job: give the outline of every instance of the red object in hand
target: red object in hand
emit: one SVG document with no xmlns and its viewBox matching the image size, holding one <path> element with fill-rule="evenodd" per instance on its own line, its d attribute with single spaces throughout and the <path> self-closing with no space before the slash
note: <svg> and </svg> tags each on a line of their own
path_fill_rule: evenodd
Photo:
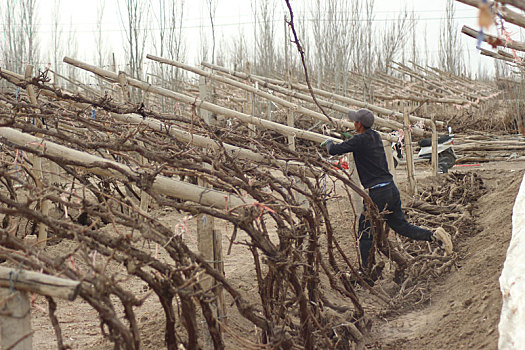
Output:
<svg viewBox="0 0 525 350">
<path fill-rule="evenodd" d="M 337 160 L 339 161 L 333 163 L 334 165 L 337 169 L 341 168 L 347 170 L 349 169 L 349 166 L 347 162 L 342 159 Z"/>
</svg>

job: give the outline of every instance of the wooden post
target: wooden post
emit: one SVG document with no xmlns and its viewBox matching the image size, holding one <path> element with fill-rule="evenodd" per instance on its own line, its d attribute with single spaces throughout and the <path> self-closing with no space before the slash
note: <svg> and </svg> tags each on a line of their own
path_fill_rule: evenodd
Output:
<svg viewBox="0 0 525 350">
<path fill-rule="evenodd" d="M 26 350 L 32 350 L 32 334 L 30 310 L 30 303 L 26 292 L 20 291 L 12 291 L 7 288 L 0 288 L 0 302 L 2 306 L 0 310 L 1 344 L 1 349 Z"/>
<path fill-rule="evenodd" d="M 392 145 L 389 141 L 383 140 L 383 144 L 386 157 L 389 171 L 392 174 L 394 182 L 397 183 L 397 177 L 395 167 L 393 154 Z"/>
<path fill-rule="evenodd" d="M 51 183 L 53 184 L 57 184 L 57 185 L 61 183 L 60 174 L 60 169 L 61 169 L 57 163 L 53 162 L 51 162 L 50 172 L 51 178 Z M 57 88 L 58 76 L 58 75 L 55 70 L 53 73 L 53 88 L 55 89 Z"/>
<path fill-rule="evenodd" d="M 295 115 L 293 111 L 294 110 L 289 110 L 289 112 L 287 115 L 287 125 L 291 127 L 294 127 L 295 121 Z M 288 137 L 288 142 L 289 148 L 293 151 L 295 151 L 296 147 L 296 139 L 295 135 L 290 134 L 286 137 Z"/>
<path fill-rule="evenodd" d="M 121 90 L 121 101 L 123 102 L 127 102 L 127 103 L 131 102 L 131 94 L 127 79 L 127 76 L 125 72 L 121 71 L 118 74 L 118 80 Z"/>
<path fill-rule="evenodd" d="M 35 176 L 37 180 L 35 185 L 39 188 L 42 188 L 45 181 L 42 166 L 42 158 L 35 156 L 33 158 L 33 168 L 35 172 Z M 40 247 L 45 247 L 47 240 L 48 234 L 48 230 L 46 225 L 42 223 L 38 223 L 38 238 Z M 37 105 L 37 101 L 35 93 L 32 85 L 27 85 L 26 90 L 30 100 L 31 104 Z M 42 200 L 40 203 L 40 209 L 43 215 L 47 216 L 49 212 L 50 202 L 49 200 Z M 24 76 L 26 80 L 31 80 L 32 74 L 34 67 L 31 65 L 27 65 L 25 70 L 25 74 Z M 35 126 L 42 128 L 43 126 L 42 122 L 39 118 L 35 118 Z M 42 134 L 39 133 L 35 136 L 42 137 Z"/>
<path fill-rule="evenodd" d="M 206 214 L 198 214 L 197 220 L 198 250 L 205 259 L 211 265 L 222 274 L 224 274 L 224 266 L 222 248 L 222 237 L 220 232 L 214 229 L 214 217 Z M 216 285 L 215 281 L 210 275 L 200 279 L 201 287 L 206 291 L 212 290 L 217 299 L 216 308 L 217 306 L 217 316 L 220 321 L 225 323 L 225 302 L 221 285 Z M 208 82 L 206 78 L 201 76 L 199 80 L 199 97 L 203 100 L 210 100 L 210 94 L 208 88 Z M 199 114 L 207 125 L 211 125 L 211 113 L 204 109 L 200 109 Z M 208 330 L 203 327 L 204 337 L 206 341 L 205 347 L 212 349 L 211 339 Z M 203 187 L 209 187 L 208 182 L 199 179 L 198 184 Z M 202 165 L 206 167 L 210 167 L 207 163 Z"/>
<path fill-rule="evenodd" d="M 118 83 L 121 90 L 120 93 L 120 99 L 122 103 L 131 103 L 131 93 L 130 88 L 128 83 L 127 74 L 123 71 L 118 71 Z M 141 196 L 139 205 L 140 209 L 147 211 L 149 203 L 147 200 L 147 194 L 140 190 Z M 136 201 L 133 194 L 128 187 L 125 187 L 125 191 L 127 196 L 132 202 L 136 203 Z M 142 164 L 142 156 L 139 155 L 139 163 Z M 122 210 L 127 212 L 126 207 L 123 207 Z"/>
<path fill-rule="evenodd" d="M 267 101 L 267 120 L 272 121 L 273 121 L 272 112 L 272 103 L 271 101 Z"/>
<path fill-rule="evenodd" d="M 121 70 L 118 74 L 119 85 L 121 89 L 121 101 L 124 102 L 131 103 L 131 93 L 127 78 L 127 74 Z M 151 202 L 151 198 L 146 192 L 141 189 L 140 192 L 140 203 L 139 205 L 141 210 L 147 212 L 147 211 Z M 143 165 L 148 164 L 146 160 L 141 154 L 138 157 L 139 164 Z M 133 200 L 133 195 L 126 186 L 126 194 Z M 140 146 L 144 146 L 144 144 L 141 140 L 139 143 Z"/>
<path fill-rule="evenodd" d="M 140 194 L 140 209 L 146 212 L 148 212 L 147 211 L 152 200 L 151 196 L 145 191 L 141 189 Z M 147 165 L 147 161 L 146 158 L 141 155 L 139 155 L 139 163 L 142 165 Z M 144 103 L 149 106 L 149 102 L 148 100 L 149 96 L 149 92 L 145 92 L 144 95 Z M 143 147 L 145 146 L 144 142 L 142 141 L 138 141 L 138 144 Z M 148 75 L 147 80 L 149 83 L 149 77 Z"/>
<path fill-rule="evenodd" d="M 438 165 L 439 161 L 438 156 L 438 135 L 435 123 L 434 124 L 434 119 L 433 115 L 431 119 L 432 131 L 432 153 L 431 158 L 432 172 L 432 176 L 437 176 L 438 172 Z"/>
<path fill-rule="evenodd" d="M 247 114 L 253 116 L 255 116 L 255 94 L 252 92 L 247 92 L 246 113 Z M 250 130 L 249 136 L 254 137 L 256 134 L 256 128 L 254 125 L 250 124 L 249 123 L 248 127 L 251 131 Z M 250 62 L 246 62 L 246 74 L 250 75 L 251 73 L 251 66 Z"/>
<path fill-rule="evenodd" d="M 116 54 L 112 53 L 112 71 L 116 73 L 117 73 L 117 67 L 116 62 L 115 55 Z"/>
<path fill-rule="evenodd" d="M 404 108 L 404 132 L 405 148 L 407 167 L 407 176 L 408 182 L 407 191 L 410 195 L 414 195 L 416 192 L 416 185 L 414 163 L 412 145 L 412 140 L 410 128 L 409 112 L 407 104 Z"/>
<path fill-rule="evenodd" d="M 5 267 L 0 267 L 0 288 L 0 311 L 0 325 L 1 349 L 26 350 L 32 350 L 32 335 L 30 311 L 30 303 L 26 292 L 33 292 L 45 295 L 67 299 L 71 301 L 75 299 L 78 294 L 80 286 L 80 282 L 60 278 L 30 271 L 18 270 Z"/>
<path fill-rule="evenodd" d="M 349 166 L 350 176 L 350 180 L 362 188 L 357 171 L 353 155 L 347 154 L 345 158 Z M 355 215 L 355 220 L 358 220 L 363 210 L 363 201 L 361 197 L 354 192 L 353 192 L 352 199 L 352 203 L 354 207 L 356 216 Z M 356 226 L 359 223 L 355 222 Z"/>
</svg>

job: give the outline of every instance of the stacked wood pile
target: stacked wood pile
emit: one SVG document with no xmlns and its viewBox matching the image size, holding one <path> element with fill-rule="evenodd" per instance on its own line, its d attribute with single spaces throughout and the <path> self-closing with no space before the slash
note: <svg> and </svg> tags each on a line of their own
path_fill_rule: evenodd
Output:
<svg viewBox="0 0 525 350">
<path fill-rule="evenodd" d="M 468 173 L 448 173 L 436 179 L 431 183 L 424 184 L 418 194 L 404 204 L 407 215 L 410 221 L 420 226 L 429 227 L 442 226 L 450 233 L 455 244 L 459 244 L 467 237 L 478 234 L 482 229 L 478 223 L 475 212 L 477 208 L 477 199 L 487 192 L 482 179 L 473 172 Z M 428 290 L 428 284 L 420 282 L 428 279 L 428 275 L 433 276 L 442 274 L 455 268 L 458 256 L 454 256 L 449 259 L 429 251 L 428 243 L 424 242 L 411 241 L 403 237 L 395 237 L 409 255 L 411 262 L 406 278 L 401 286 L 394 299 L 396 304 L 401 305 L 405 302 L 409 301 L 411 305 L 424 303 L 430 300 L 431 295 Z"/>
<path fill-rule="evenodd" d="M 525 157 L 525 138 L 518 135 L 499 136 L 483 134 L 460 137 L 455 141 L 455 151 L 463 156 L 458 159 L 458 163 L 497 161 L 508 161 Z"/>
</svg>

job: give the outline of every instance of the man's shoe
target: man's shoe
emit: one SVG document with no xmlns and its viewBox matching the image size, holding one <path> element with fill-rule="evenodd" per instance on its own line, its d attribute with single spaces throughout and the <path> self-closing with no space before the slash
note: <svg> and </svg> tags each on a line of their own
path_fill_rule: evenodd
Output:
<svg viewBox="0 0 525 350">
<path fill-rule="evenodd" d="M 373 287 L 375 283 L 375 282 L 369 275 L 365 273 L 361 270 L 358 270 L 357 272 L 364 282 L 366 283 L 371 287 Z M 363 286 L 362 282 L 359 278 L 357 281 L 357 283 Z"/>
<path fill-rule="evenodd" d="M 363 281 L 371 287 L 373 287 L 375 283 L 374 282 L 366 273 L 361 270 L 357 270 L 356 272 L 358 276 L 352 275 L 354 274 L 348 273 L 346 275 L 350 282 L 354 286 L 358 284 L 364 286 Z"/>
<path fill-rule="evenodd" d="M 445 251 L 448 255 L 452 254 L 453 250 L 453 246 L 450 234 L 448 234 L 442 227 L 438 227 L 432 236 L 432 239 L 438 243 Z"/>
</svg>

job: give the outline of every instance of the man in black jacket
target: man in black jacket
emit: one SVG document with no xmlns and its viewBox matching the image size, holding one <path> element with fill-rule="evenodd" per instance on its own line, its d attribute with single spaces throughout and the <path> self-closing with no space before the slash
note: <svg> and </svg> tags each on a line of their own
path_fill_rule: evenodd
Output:
<svg viewBox="0 0 525 350">
<path fill-rule="evenodd" d="M 374 115 L 368 109 L 361 109 L 357 111 L 349 111 L 348 117 L 354 124 L 356 135 L 340 144 L 334 144 L 332 140 L 327 140 L 323 143 L 330 155 L 337 155 L 352 152 L 360 181 L 364 188 L 368 190 L 370 197 L 377 206 L 380 212 L 385 210 L 389 213 L 384 216 L 390 228 L 399 234 L 415 240 L 438 242 L 448 254 L 452 253 L 453 248 L 450 236 L 441 226 L 434 232 L 408 223 L 401 208 L 400 194 L 389 171 L 382 141 L 380 135 L 371 128 L 374 122 Z M 370 232 L 370 223 L 362 212 L 359 221 L 358 232 L 362 266 L 367 268 L 369 255 L 373 242 L 373 238 Z"/>
</svg>

